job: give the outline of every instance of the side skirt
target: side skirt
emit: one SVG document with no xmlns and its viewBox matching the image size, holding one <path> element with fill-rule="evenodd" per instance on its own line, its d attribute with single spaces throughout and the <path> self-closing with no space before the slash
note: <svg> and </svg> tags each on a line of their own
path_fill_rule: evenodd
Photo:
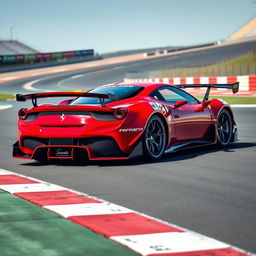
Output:
<svg viewBox="0 0 256 256">
<path fill-rule="evenodd" d="M 170 148 L 165 151 L 165 153 L 175 152 L 180 150 L 194 148 L 202 146 L 212 145 L 216 143 L 214 143 L 209 141 L 203 140 L 199 140 L 197 141 L 192 141 L 184 143 L 176 144 L 172 145 Z"/>
</svg>

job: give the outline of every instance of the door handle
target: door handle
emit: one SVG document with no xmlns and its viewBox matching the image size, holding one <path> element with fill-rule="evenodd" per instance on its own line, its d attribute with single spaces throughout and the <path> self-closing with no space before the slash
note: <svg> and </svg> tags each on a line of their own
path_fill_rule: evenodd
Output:
<svg viewBox="0 0 256 256">
<path fill-rule="evenodd" d="M 175 113 L 174 118 L 179 118 L 180 116 L 176 114 Z"/>
</svg>

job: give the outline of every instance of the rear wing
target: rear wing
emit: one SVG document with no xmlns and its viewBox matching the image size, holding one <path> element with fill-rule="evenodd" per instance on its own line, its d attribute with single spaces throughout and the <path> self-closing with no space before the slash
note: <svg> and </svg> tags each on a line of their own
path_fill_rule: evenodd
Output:
<svg viewBox="0 0 256 256">
<path fill-rule="evenodd" d="M 203 88 L 203 87 L 207 88 L 207 90 L 203 100 L 204 101 L 208 100 L 211 88 L 221 88 L 232 89 L 233 94 L 237 93 L 239 90 L 239 82 L 234 82 L 236 83 L 226 84 L 194 84 L 180 85 L 176 85 L 177 87 L 182 88 Z"/>
<path fill-rule="evenodd" d="M 40 98 L 59 97 L 86 97 L 99 98 L 101 106 L 104 107 L 106 106 L 105 101 L 105 99 L 116 100 L 118 100 L 118 96 L 114 94 L 109 93 L 107 94 L 94 93 L 84 92 L 46 92 L 42 93 L 38 93 L 30 94 L 23 95 L 25 94 L 16 94 L 16 101 L 23 101 L 30 100 L 31 98 L 33 106 L 36 107 L 37 105 L 37 99 Z"/>
</svg>

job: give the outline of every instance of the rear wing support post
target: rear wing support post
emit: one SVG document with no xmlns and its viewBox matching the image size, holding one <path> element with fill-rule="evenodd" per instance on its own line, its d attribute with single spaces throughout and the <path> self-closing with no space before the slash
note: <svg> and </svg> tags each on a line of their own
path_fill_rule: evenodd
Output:
<svg viewBox="0 0 256 256">
<path fill-rule="evenodd" d="M 207 101 L 209 98 L 210 91 L 211 87 L 209 86 L 208 86 L 204 97 L 203 100 L 203 101 Z"/>
</svg>

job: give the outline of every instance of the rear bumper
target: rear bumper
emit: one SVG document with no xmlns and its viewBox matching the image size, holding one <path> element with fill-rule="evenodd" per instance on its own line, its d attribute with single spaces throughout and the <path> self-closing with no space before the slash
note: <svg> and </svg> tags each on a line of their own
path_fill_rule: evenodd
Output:
<svg viewBox="0 0 256 256">
<path fill-rule="evenodd" d="M 50 145 L 36 146 L 31 154 L 27 154 L 22 152 L 21 147 L 20 149 L 18 140 L 13 146 L 13 158 L 28 159 L 33 159 L 41 161 L 55 160 L 59 159 L 66 160 L 78 161 L 85 160 L 124 160 L 129 159 L 129 156 L 122 153 L 119 148 L 119 152 L 108 152 L 104 152 L 107 154 L 100 154 L 95 151 L 91 147 L 79 145 Z"/>
</svg>

